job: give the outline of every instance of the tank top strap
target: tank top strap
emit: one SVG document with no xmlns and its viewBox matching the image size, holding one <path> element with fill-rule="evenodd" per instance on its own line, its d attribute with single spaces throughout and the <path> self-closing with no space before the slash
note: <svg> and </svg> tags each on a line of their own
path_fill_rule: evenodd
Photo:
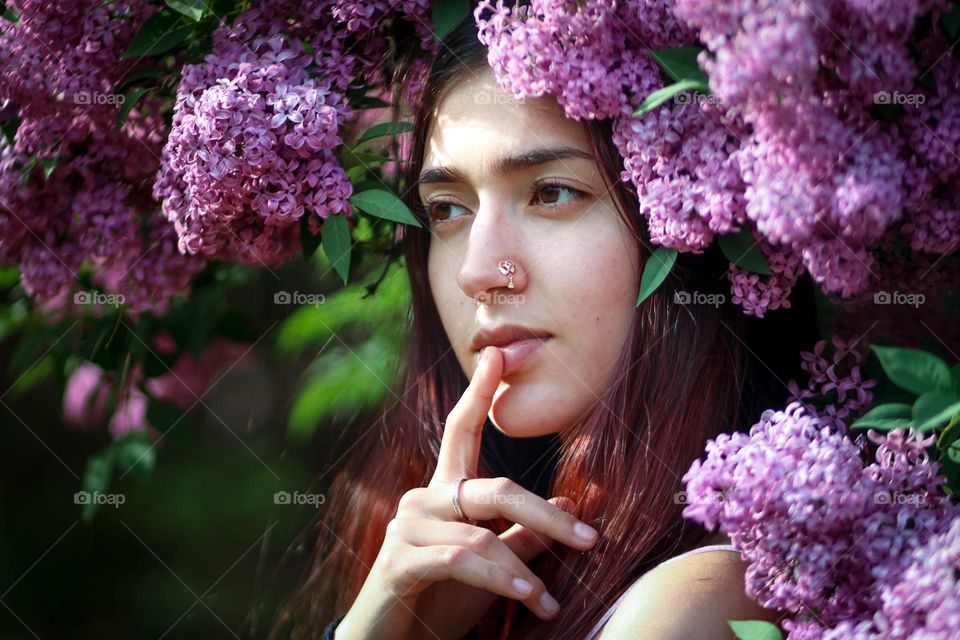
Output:
<svg viewBox="0 0 960 640">
<path fill-rule="evenodd" d="M 605 611 L 602 617 L 583 640 L 593 640 L 613 615 L 620 604 L 624 601 L 627 596 L 639 583 L 643 576 L 640 577 L 617 598 L 617 600 Z M 729 544 L 712 544 L 698 547 L 670 558 L 658 564 L 654 569 L 682 558 L 700 553 L 711 551 L 727 551 L 739 554 L 739 551 Z"/>
</svg>

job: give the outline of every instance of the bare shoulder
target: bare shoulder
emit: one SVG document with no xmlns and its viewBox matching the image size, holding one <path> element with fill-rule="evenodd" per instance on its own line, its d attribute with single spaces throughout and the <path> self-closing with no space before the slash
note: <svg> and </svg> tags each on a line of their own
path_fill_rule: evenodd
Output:
<svg viewBox="0 0 960 640">
<path fill-rule="evenodd" d="M 642 638 L 646 640 L 736 640 L 727 620 L 763 620 L 777 624 L 782 617 L 779 611 L 764 609 L 744 593 L 745 564 L 737 553 L 723 550 L 707 551 L 677 559 L 657 567 L 644 575 L 627 595 L 602 630 L 597 640 L 614 640 Z"/>
</svg>

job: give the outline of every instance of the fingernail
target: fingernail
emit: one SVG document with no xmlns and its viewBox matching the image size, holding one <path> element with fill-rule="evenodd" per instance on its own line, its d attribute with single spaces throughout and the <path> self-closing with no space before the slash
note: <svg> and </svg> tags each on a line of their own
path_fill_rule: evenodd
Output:
<svg viewBox="0 0 960 640">
<path fill-rule="evenodd" d="M 488 346 L 483 349 L 481 356 L 481 361 L 485 361 L 489 359 L 490 355 L 490 351 L 492 347 Z"/>
<path fill-rule="evenodd" d="M 590 526 L 580 522 L 579 522 L 574 525 L 574 532 L 576 536 L 586 542 L 591 542 L 598 536 L 598 532 Z"/>
<path fill-rule="evenodd" d="M 513 579 L 512 584 L 513 588 L 522 595 L 526 595 L 530 593 L 533 589 L 533 585 L 528 581 L 524 579 L 518 577 Z"/>
<path fill-rule="evenodd" d="M 560 605 L 549 593 L 545 592 L 539 598 L 541 606 L 548 615 L 552 615 L 559 611 Z"/>
</svg>

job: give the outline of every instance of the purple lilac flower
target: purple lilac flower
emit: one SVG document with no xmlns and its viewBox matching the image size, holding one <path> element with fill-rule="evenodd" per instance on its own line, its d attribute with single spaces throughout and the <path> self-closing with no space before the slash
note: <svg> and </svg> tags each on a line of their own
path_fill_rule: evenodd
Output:
<svg viewBox="0 0 960 640">
<path fill-rule="evenodd" d="M 707 442 L 705 459 L 695 461 L 684 477 L 688 503 L 683 515 L 728 535 L 747 563 L 746 592 L 764 607 L 782 609 L 791 615 L 784 623 L 789 639 L 856 638 L 950 638 L 960 620 L 950 608 L 956 606 L 959 509 L 943 492 L 945 479 L 927 451 L 935 436 L 897 429 L 882 434 L 871 429 L 855 443 L 846 435 L 846 423 L 868 407 L 875 381 L 860 379 L 861 355 L 845 342 L 835 338 L 832 359 L 823 357 L 825 341 L 818 342 L 812 353 L 803 353 L 803 368 L 811 374 L 807 390 L 790 381 L 792 399 L 783 411 L 766 410 L 749 432 L 724 434 Z M 805 399 L 836 392 L 836 400 L 821 414 Z"/>
</svg>

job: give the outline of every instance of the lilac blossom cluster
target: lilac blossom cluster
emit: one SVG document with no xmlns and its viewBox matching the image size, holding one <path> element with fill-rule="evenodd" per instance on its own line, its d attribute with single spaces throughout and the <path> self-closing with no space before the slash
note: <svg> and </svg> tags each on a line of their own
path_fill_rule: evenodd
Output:
<svg viewBox="0 0 960 640">
<path fill-rule="evenodd" d="M 280 264 L 299 250 L 299 222 L 305 215 L 311 232 L 317 233 L 328 216 L 351 213 L 352 185 L 335 155 L 346 122 L 354 115 L 345 93 L 357 78 L 371 79 L 388 45 L 378 26 L 394 15 L 411 21 L 424 42 L 432 41 L 429 17 L 430 5 L 425 1 L 356 3 L 337 0 L 262 2 L 213 34 L 213 50 L 201 63 L 185 66 L 177 94 L 172 127 L 153 192 L 168 219 L 174 223 L 182 252 L 255 266 Z"/>
<path fill-rule="evenodd" d="M 66 4 L 46 1 L 22 0 L 6 5 L 19 14 L 18 22 L 5 24 L 0 34 L 0 93 L 5 121 L 20 118 L 13 137 L 0 139 L 0 263 L 20 266 L 22 287 L 38 303 L 62 312 L 70 301 L 82 269 L 89 269 L 93 283 L 121 297 L 131 312 L 164 312 L 172 296 L 188 291 L 191 278 L 202 268 L 201 260 L 178 253 L 175 235 L 144 188 L 156 171 L 163 127 L 156 100 L 149 96 L 132 110 L 120 130 L 115 129 L 123 96 L 116 92 L 116 83 L 139 63 L 120 59 L 135 32 L 152 11 L 146 2 L 129 1 L 110 3 L 87 1 Z"/>
<path fill-rule="evenodd" d="M 791 289 L 805 271 L 826 293 L 850 300 L 871 290 L 880 276 L 874 249 L 888 236 L 904 237 L 913 251 L 948 255 L 960 245 L 960 66 L 939 18 L 950 6 L 945 0 L 876 3 L 857 0 L 746 0 L 734 3 L 688 0 L 649 2 L 535 0 L 521 9 L 501 1 L 480 3 L 474 15 L 499 84 L 519 98 L 553 94 L 570 118 L 612 118 L 615 142 L 625 162 L 621 178 L 634 184 L 652 243 L 689 252 L 701 253 L 717 236 L 749 227 L 773 275 L 757 274 L 732 264 L 729 273 L 733 300 L 752 316 L 788 306 Z M 702 44 L 698 63 L 709 75 L 710 95 L 684 93 L 643 114 L 632 115 L 647 95 L 669 83 L 649 51 Z M 895 121 L 880 116 L 880 109 L 892 106 L 904 109 Z M 920 23 L 930 24 L 920 37 L 914 33 Z"/>
<path fill-rule="evenodd" d="M 936 436 L 898 429 L 883 433 L 872 430 L 853 441 L 847 432 L 848 423 L 870 404 L 874 382 L 861 380 L 858 356 L 849 361 L 852 346 L 835 340 L 836 351 L 831 361 L 823 357 L 823 343 L 804 355 L 804 366 L 811 378 L 806 391 L 791 381 L 792 399 L 784 410 L 766 410 L 748 433 L 725 433 L 708 442 L 705 459 L 695 461 L 685 475 L 687 504 L 682 514 L 710 529 L 721 528 L 746 561 L 746 592 L 764 607 L 784 611 L 790 616 L 783 624 L 790 640 L 889 639 L 949 639 L 960 635 L 960 618 L 957 614 L 960 510 L 944 493 L 945 477 L 927 451 Z M 838 399 L 824 412 L 804 401 L 816 392 L 824 395 L 835 390 Z"/>
<path fill-rule="evenodd" d="M 177 357 L 169 372 L 153 377 L 146 377 L 140 364 L 133 368 L 127 376 L 120 376 L 117 372 L 105 370 L 92 362 L 84 361 L 69 375 L 64 392 L 62 414 L 66 425 L 81 429 L 96 428 L 105 422 L 112 437 L 119 440 L 132 431 L 154 431 L 147 418 L 147 409 L 151 400 L 169 402 L 186 412 L 198 404 L 217 382 L 214 378 L 221 370 L 250 365 L 250 346 L 216 337 L 197 358 L 186 352 Z M 175 353 L 175 343 L 168 333 L 160 333 L 153 337 L 152 349 L 165 356 Z M 108 407 L 113 387 L 116 395 L 114 407 Z M 113 410 L 107 415 L 108 408 Z"/>
</svg>

